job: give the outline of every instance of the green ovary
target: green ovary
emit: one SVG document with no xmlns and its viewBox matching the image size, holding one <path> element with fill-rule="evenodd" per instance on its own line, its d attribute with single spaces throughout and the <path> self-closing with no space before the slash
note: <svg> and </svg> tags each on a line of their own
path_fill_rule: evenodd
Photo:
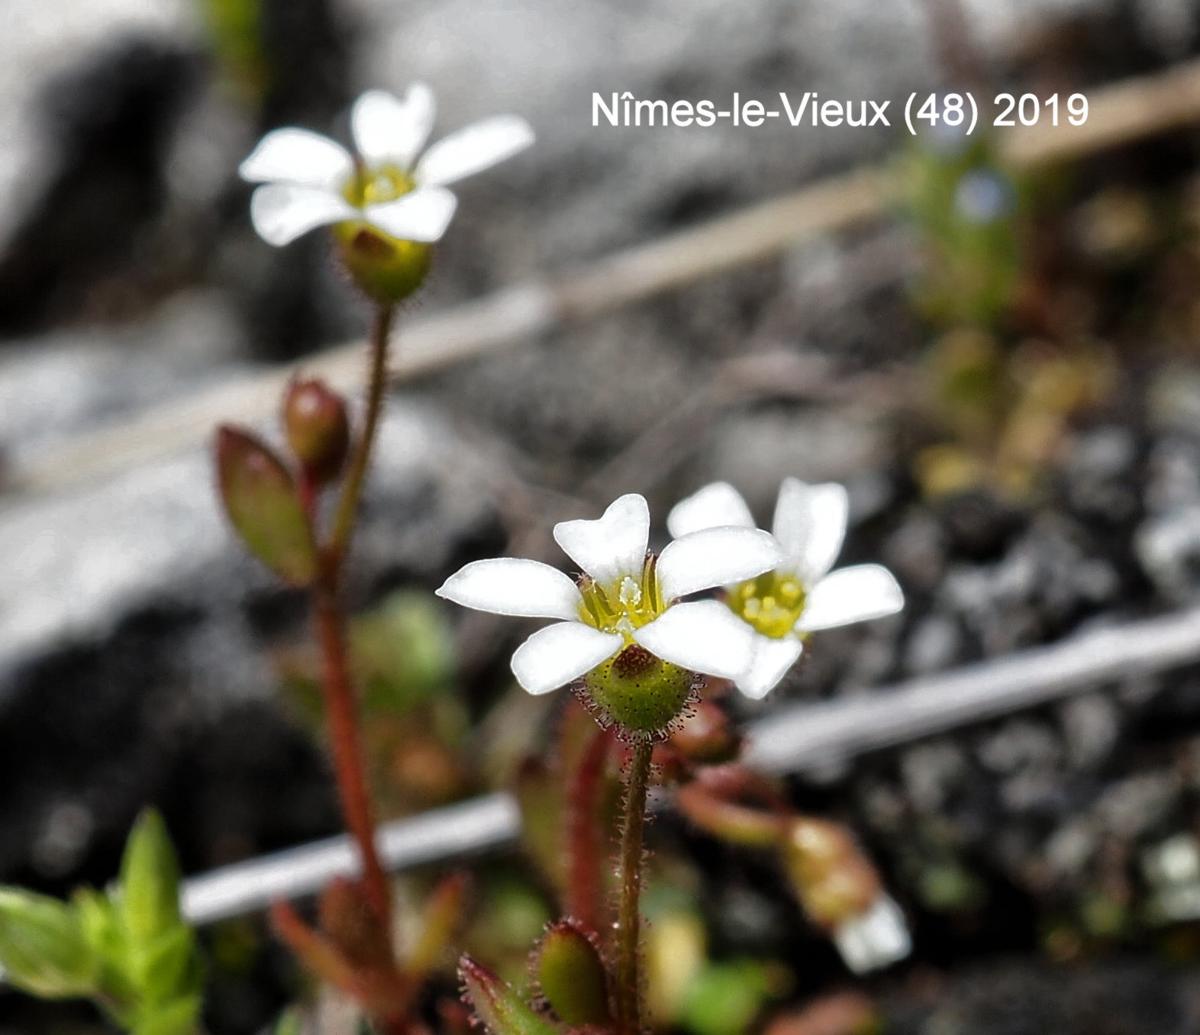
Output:
<svg viewBox="0 0 1200 1035">
<path fill-rule="evenodd" d="M 375 300 L 389 304 L 405 299 L 419 288 L 428 273 L 432 255 L 432 245 L 395 238 L 361 220 L 348 220 L 333 226 L 333 232 L 346 267 L 360 287 Z M 357 208 L 394 201 L 415 189 L 415 182 L 397 166 L 360 170 L 343 188 L 343 197 Z"/>
<path fill-rule="evenodd" d="M 632 641 L 634 631 L 648 624 L 663 613 L 665 606 L 658 584 L 654 556 L 648 556 L 640 575 L 625 575 L 606 585 L 587 579 L 580 588 L 583 601 L 580 611 L 581 621 L 604 632 L 622 635 L 627 643 Z"/>
<path fill-rule="evenodd" d="M 767 572 L 754 579 L 740 583 L 728 592 L 728 603 L 732 610 L 761 634 L 770 638 L 781 639 L 791 635 L 804 609 L 807 595 L 804 586 L 794 574 L 785 572 Z"/>
</svg>

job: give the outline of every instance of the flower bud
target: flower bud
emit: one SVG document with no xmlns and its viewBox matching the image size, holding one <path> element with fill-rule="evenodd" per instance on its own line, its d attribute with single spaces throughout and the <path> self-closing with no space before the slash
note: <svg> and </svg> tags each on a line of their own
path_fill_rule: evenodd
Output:
<svg viewBox="0 0 1200 1035">
<path fill-rule="evenodd" d="M 560 1020 L 573 1027 L 589 1025 L 606 1025 L 610 1019 L 607 970 L 591 937 L 571 919 L 563 919 L 550 926 L 533 955 L 533 970 L 543 996 Z"/>
<path fill-rule="evenodd" d="M 394 304 L 412 295 L 423 283 L 431 265 L 432 245 L 393 238 L 359 221 L 351 220 L 335 224 L 332 229 L 343 264 L 359 288 L 375 301 L 384 304 Z"/>
<path fill-rule="evenodd" d="M 912 941 L 904 915 L 888 894 L 880 892 L 866 910 L 840 923 L 833 931 L 833 940 L 846 965 L 858 975 L 888 966 L 908 956 L 912 948 Z"/>
<path fill-rule="evenodd" d="M 284 579 L 296 585 L 307 585 L 315 575 L 317 559 L 315 546 L 291 474 L 275 453 L 253 435 L 229 426 L 218 429 L 216 452 L 219 492 L 230 522 L 250 552 Z"/>
<path fill-rule="evenodd" d="M 846 830 L 831 822 L 800 817 L 793 822 L 783 844 L 785 866 L 806 912 L 818 924 L 828 929 L 843 959 L 854 972 L 860 973 L 886 966 L 903 958 L 911 951 L 911 941 L 903 913 L 882 887 L 878 874 Z"/>
<path fill-rule="evenodd" d="M 810 917 L 821 926 L 833 927 L 866 911 L 880 893 L 880 883 L 877 875 L 847 831 L 833 822 L 802 817 L 793 821 L 783 841 L 783 862 L 797 894 Z"/>
<path fill-rule="evenodd" d="M 341 470 L 350 447 L 350 429 L 345 401 L 318 379 L 292 381 L 286 390 L 283 406 L 283 423 L 289 446 L 309 477 L 319 484 L 332 480 Z"/>
<path fill-rule="evenodd" d="M 697 689 L 698 679 L 695 674 L 658 658 L 640 645 L 631 644 L 584 676 L 583 681 L 587 695 L 603 714 L 625 730 L 641 734 L 659 735 L 667 731 L 679 717 Z"/>
</svg>

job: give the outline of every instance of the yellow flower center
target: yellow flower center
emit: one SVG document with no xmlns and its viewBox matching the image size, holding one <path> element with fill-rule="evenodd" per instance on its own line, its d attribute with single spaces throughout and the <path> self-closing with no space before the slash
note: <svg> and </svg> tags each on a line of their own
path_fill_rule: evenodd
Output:
<svg viewBox="0 0 1200 1035">
<path fill-rule="evenodd" d="M 727 601 L 732 610 L 762 635 L 780 640 L 791 634 L 804 609 L 806 601 L 806 591 L 799 579 L 793 573 L 769 571 L 753 579 L 740 583 L 729 591 Z"/>
<path fill-rule="evenodd" d="M 581 621 L 604 632 L 622 635 L 628 642 L 632 641 L 633 632 L 661 615 L 666 609 L 658 583 L 655 555 L 648 555 L 640 574 L 619 576 L 614 582 L 603 584 L 586 577 L 581 582 L 580 589 L 583 601 L 580 611 Z"/>
<path fill-rule="evenodd" d="M 416 185 L 410 175 L 393 164 L 374 168 L 360 168 L 343 188 L 343 195 L 349 203 L 357 207 L 393 201 L 413 191 Z"/>
</svg>

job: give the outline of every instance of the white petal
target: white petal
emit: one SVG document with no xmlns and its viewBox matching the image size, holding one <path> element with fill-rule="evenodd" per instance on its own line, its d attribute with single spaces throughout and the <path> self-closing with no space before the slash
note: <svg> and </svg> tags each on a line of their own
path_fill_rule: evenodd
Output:
<svg viewBox="0 0 1200 1035">
<path fill-rule="evenodd" d="M 357 211 L 338 195 L 324 189 L 279 183 L 258 186 L 251 198 L 251 220 L 258 234 L 268 243 L 275 246 L 284 246 L 314 228 L 355 217 Z"/>
<path fill-rule="evenodd" d="M 847 525 L 848 501 L 844 486 L 832 483 L 808 485 L 794 478 L 786 478 L 781 486 L 773 523 L 773 531 L 788 559 L 789 566 L 793 567 L 807 585 L 813 585 L 830 570 L 841 549 Z"/>
<path fill-rule="evenodd" d="M 435 117 L 435 100 L 432 92 L 426 84 L 418 82 L 410 85 L 403 101 L 383 90 L 371 90 L 361 95 L 354 104 L 351 115 L 352 131 L 356 148 L 368 166 L 393 164 L 407 171 L 430 135 Z"/>
<path fill-rule="evenodd" d="M 520 117 L 508 115 L 493 117 L 456 131 L 431 146 L 420 159 L 414 171 L 414 177 L 420 185 L 443 185 L 463 179 L 511 157 L 533 143 L 535 135 L 528 123 Z"/>
<path fill-rule="evenodd" d="M 436 591 L 437 595 L 466 607 L 498 614 L 527 617 L 546 617 L 578 620 L 582 600 L 575 584 L 561 571 L 537 561 L 515 558 L 496 558 L 469 563 L 453 575 Z"/>
<path fill-rule="evenodd" d="M 860 974 L 887 966 L 908 956 L 911 951 L 911 939 L 904 916 L 897 904 L 886 893 L 881 893 L 865 913 L 837 926 L 833 933 L 833 939 L 844 961 L 853 972 Z"/>
<path fill-rule="evenodd" d="M 762 699 L 779 683 L 800 657 L 804 647 L 798 637 L 790 636 L 780 639 L 757 635 L 755 642 L 755 654 L 752 665 L 748 672 L 737 679 L 737 688 L 747 697 L 756 700 Z"/>
<path fill-rule="evenodd" d="M 343 147 L 325 136 L 300 128 L 280 128 L 268 133 L 239 167 L 239 175 L 248 182 L 276 182 L 338 190 L 350 179 L 354 169 L 352 157 Z"/>
<path fill-rule="evenodd" d="M 589 671 L 618 651 L 624 643 L 622 636 L 602 632 L 579 622 L 565 622 L 546 627 L 531 635 L 514 653 L 511 660 L 512 671 L 523 688 L 531 694 L 540 695 L 561 687 Z"/>
<path fill-rule="evenodd" d="M 746 673 L 753 661 L 756 635 L 750 626 L 738 617 L 724 604 L 714 600 L 705 600 L 674 605 L 655 620 L 636 631 L 633 639 L 659 658 L 693 671 L 736 680 Z"/>
<path fill-rule="evenodd" d="M 718 527 L 694 532 L 674 540 L 664 548 L 656 564 L 659 586 L 664 600 L 670 600 L 709 588 L 728 585 L 753 577 L 775 567 L 782 559 L 781 551 L 771 535 L 761 530 L 738 527 Z"/>
<path fill-rule="evenodd" d="M 454 214 L 458 202 L 453 194 L 441 188 L 427 188 L 414 191 L 393 201 L 367 206 L 363 213 L 369 222 L 393 237 L 406 240 L 430 243 L 437 241 L 442 237 Z"/>
<path fill-rule="evenodd" d="M 650 520 L 647 501 L 640 494 L 627 494 L 614 501 L 599 519 L 566 521 L 556 524 L 553 530 L 555 541 L 583 570 L 597 581 L 606 584 L 623 575 L 638 575 L 642 570 L 648 545 Z"/>
<path fill-rule="evenodd" d="M 901 611 L 904 605 L 903 594 L 893 575 L 881 565 L 866 564 L 836 570 L 824 578 L 810 591 L 796 628 L 801 631 L 810 632 L 886 616 Z"/>
<path fill-rule="evenodd" d="M 669 513 L 667 523 L 671 535 L 676 538 L 704 529 L 723 526 L 757 527 L 745 501 L 733 486 L 726 482 L 713 482 L 676 504 Z"/>
</svg>

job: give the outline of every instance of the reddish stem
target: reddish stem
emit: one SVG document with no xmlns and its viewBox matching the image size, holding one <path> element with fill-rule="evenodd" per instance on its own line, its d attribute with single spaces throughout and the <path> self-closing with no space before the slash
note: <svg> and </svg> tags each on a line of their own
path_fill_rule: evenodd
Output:
<svg viewBox="0 0 1200 1035">
<path fill-rule="evenodd" d="M 359 849 L 366 897 L 389 931 L 391 923 L 391 892 L 374 840 L 375 821 L 366 776 L 357 700 L 351 676 L 344 618 L 339 601 L 342 568 L 353 534 L 372 449 L 382 411 L 386 381 L 387 354 L 394 308 L 381 304 L 372 325 L 366 415 L 351 461 L 312 593 L 315 622 L 323 660 L 323 689 L 331 750 L 344 819 Z M 305 508 L 312 521 L 315 510 L 312 486 L 301 486 Z"/>
<path fill-rule="evenodd" d="M 314 588 L 313 597 L 316 629 L 323 659 L 323 691 L 331 752 L 345 822 L 358 847 L 362 865 L 364 888 L 368 900 L 387 930 L 391 928 L 391 899 L 388 881 L 380 860 L 374 838 L 375 822 L 366 777 L 356 697 L 351 680 L 344 621 L 332 586 L 323 578 Z"/>
<path fill-rule="evenodd" d="M 599 793 L 611 742 L 611 732 L 597 727 L 585 747 L 570 781 L 567 796 L 567 845 L 568 863 L 567 886 L 567 912 L 591 931 L 600 931 L 601 861 L 603 857 L 603 837 L 598 819 Z"/>
</svg>

